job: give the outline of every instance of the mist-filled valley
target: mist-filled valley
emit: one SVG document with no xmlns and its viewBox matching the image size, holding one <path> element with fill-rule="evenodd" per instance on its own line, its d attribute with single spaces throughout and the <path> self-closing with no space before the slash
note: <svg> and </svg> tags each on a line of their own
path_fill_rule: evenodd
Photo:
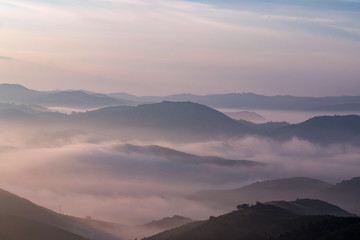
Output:
<svg viewBox="0 0 360 240">
<path fill-rule="evenodd" d="M 360 240 L 360 0 L 82 0 L 0 0 L 0 240 L 262 240 Z"/>
<path fill-rule="evenodd" d="M 351 213 L 360 214 L 358 203 L 360 196 L 359 181 L 360 163 L 360 116 L 354 115 L 318 116 L 299 123 L 276 122 L 252 123 L 247 117 L 261 116 L 254 111 L 242 111 L 244 118 L 234 119 L 210 107 L 198 103 L 169 101 L 113 105 L 113 100 L 101 107 L 85 105 L 84 94 L 80 94 L 80 100 L 86 107 L 80 111 L 65 113 L 53 111 L 65 105 L 46 101 L 35 104 L 25 104 L 21 101 L 0 104 L 0 141 L 0 187 L 64 216 L 78 216 L 79 222 L 124 239 L 133 239 L 137 237 L 147 237 L 167 229 L 195 220 L 202 220 L 223 214 L 236 208 L 238 204 L 284 200 L 292 201 L 298 198 L 320 199 L 336 205 Z M 173 220 L 174 224 L 149 227 L 145 224 L 164 218 L 166 223 Z M 79 105 L 75 103 L 66 105 L 75 109 Z M 63 97 L 58 97 L 57 102 L 64 102 Z M 98 95 L 89 93 L 93 97 Z"/>
</svg>

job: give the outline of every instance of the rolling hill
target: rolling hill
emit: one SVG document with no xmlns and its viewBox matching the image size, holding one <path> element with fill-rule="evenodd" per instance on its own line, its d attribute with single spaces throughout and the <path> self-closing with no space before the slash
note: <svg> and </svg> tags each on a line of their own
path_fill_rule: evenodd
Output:
<svg viewBox="0 0 360 240">
<path fill-rule="evenodd" d="M 41 239 L 64 240 L 84 240 L 88 239 L 61 229 L 39 222 L 15 216 L 8 216 L 0 215 L 0 239 L 5 240 L 37 240 Z"/>
<path fill-rule="evenodd" d="M 294 137 L 307 140 L 311 142 L 323 144 L 342 143 L 347 143 L 360 144 L 360 116 L 356 115 L 347 115 L 345 116 L 321 116 L 312 118 L 304 122 L 297 124 L 282 127 L 274 131 L 270 136 L 276 139 L 282 140 L 286 140 L 290 139 Z"/>
<path fill-rule="evenodd" d="M 35 232 L 44 229 L 44 236 L 53 233 L 58 233 L 62 236 L 70 236 L 69 239 L 82 239 L 76 235 L 82 236 L 84 238 L 93 239 L 116 240 L 117 238 L 83 223 L 69 216 L 56 213 L 50 210 L 35 204 L 25 199 L 4 190 L 0 190 L 0 215 L 3 216 L 2 221 L 9 221 L 15 224 L 12 228 L 0 230 L 0 234 L 11 234 L 14 229 L 14 239 L 19 239 L 15 232 L 16 228 L 22 229 L 23 225 L 29 227 L 24 229 L 30 232 Z M 39 232 L 40 235 L 35 236 L 39 236 L 43 233 Z"/>
<path fill-rule="evenodd" d="M 335 185 L 314 179 L 297 177 L 299 178 L 292 178 L 272 180 L 254 183 L 240 188 L 229 190 L 212 190 L 197 192 L 187 196 L 190 199 L 203 202 L 205 204 L 209 204 L 224 209 L 228 210 L 239 203 L 253 203 L 257 201 L 265 202 L 283 200 L 287 201 L 299 198 L 315 198 L 335 204 L 352 213 L 360 214 L 360 207 L 358 203 L 360 202 L 360 178 L 358 177 L 343 181 Z"/>
<path fill-rule="evenodd" d="M 27 99 L 34 98 L 41 95 L 42 94 L 41 92 L 29 89 L 21 85 L 17 84 L 0 84 L 0 102 L 7 103 L 26 103 Z"/>
<path fill-rule="evenodd" d="M 206 105 L 211 107 L 222 108 L 256 109 L 278 110 L 323 111 L 330 111 L 328 110 L 338 111 L 353 110 L 360 111 L 360 96 L 341 96 L 319 97 L 300 97 L 283 95 L 271 96 L 267 96 L 251 93 L 238 93 L 220 94 L 204 95 L 202 96 L 190 94 L 181 94 L 165 96 L 161 97 L 157 96 L 150 96 L 138 97 L 133 95 L 121 93 L 114 93 L 109 96 L 122 98 L 141 103 L 151 103 L 165 101 L 189 101 Z"/>
<path fill-rule="evenodd" d="M 130 131 L 139 135 L 145 135 L 149 137 L 163 137 L 165 136 L 178 139 L 220 137 L 223 136 L 229 137 L 234 136 L 241 136 L 254 132 L 251 129 L 241 124 L 221 113 L 211 108 L 199 104 L 188 102 L 161 102 L 161 103 L 138 105 L 140 106 L 125 106 L 109 107 L 77 114 L 73 116 L 83 124 L 88 124 L 99 127 L 112 128 L 112 132 L 117 128 L 121 128 L 125 131 Z"/>
<path fill-rule="evenodd" d="M 298 199 L 295 201 L 275 201 L 263 203 L 266 204 L 273 205 L 281 208 L 298 215 L 328 215 L 342 217 L 354 217 L 355 215 L 348 212 L 335 205 L 320 200 L 312 199 Z"/>
<path fill-rule="evenodd" d="M 6 103 L 29 104 L 36 104 L 49 107 L 59 107 L 82 108 L 88 108 L 101 107 L 115 105 L 127 105 L 131 103 L 127 100 L 117 98 L 113 98 L 107 95 L 103 94 L 96 94 L 88 93 L 84 91 L 61 91 L 45 92 L 32 90 L 17 84 L 0 84 L 0 102 Z"/>
<path fill-rule="evenodd" d="M 167 217 L 160 220 L 156 220 L 151 222 L 144 225 L 146 227 L 155 228 L 170 229 L 193 222 L 193 220 L 192 219 L 177 215 L 172 216 L 174 217 Z"/>
<path fill-rule="evenodd" d="M 224 190 L 204 191 L 195 193 L 188 196 L 191 199 L 207 203 L 215 204 L 221 207 L 228 207 L 224 209 L 230 209 L 240 203 L 248 203 L 252 204 L 258 201 L 266 202 L 276 200 L 292 200 L 298 198 L 304 198 L 311 197 L 318 192 L 327 189 L 333 185 L 315 179 L 299 177 L 294 178 L 281 179 L 258 182 L 239 188 L 231 190 Z"/>
<path fill-rule="evenodd" d="M 347 210 L 356 214 L 360 215 L 360 208 L 359 204 L 360 200 L 360 177 L 356 177 L 351 179 L 342 181 L 343 182 L 338 183 L 332 187 L 325 190 L 319 193 L 319 198 L 324 199 L 330 202 L 341 206 Z"/>
<path fill-rule="evenodd" d="M 92 107 L 100 107 L 114 105 L 125 105 L 129 104 L 129 101 L 122 100 L 118 99 L 115 99 L 105 95 L 94 95 L 81 91 L 58 91 L 60 92 L 44 93 L 37 97 L 27 100 L 32 103 L 46 106 L 69 107 L 77 107 L 81 108 Z"/>
<path fill-rule="evenodd" d="M 246 240 L 290 239 L 296 236 L 295 232 L 302 235 L 302 239 L 315 240 L 333 234 L 337 234 L 340 230 L 345 234 L 359 236 L 360 232 L 360 219 L 355 217 L 337 217 L 328 215 L 306 216 L 299 214 L 295 214 L 282 208 L 269 204 L 256 203 L 258 204 L 250 206 L 216 217 L 211 217 L 206 221 L 202 221 L 194 222 L 178 228 L 166 231 L 145 239 L 148 240 L 179 240 L 183 239 L 192 240 L 216 240 L 220 239 L 235 240 L 241 239 Z M 317 202 L 317 208 L 323 204 L 327 206 L 329 204 L 322 202 Z M 355 237 L 350 237 L 349 240 L 355 240 Z M 290 238 L 283 238 L 287 236 Z"/>
<path fill-rule="evenodd" d="M 140 97 L 125 93 L 120 93 L 102 94 L 85 91 L 59 91 L 45 92 L 32 90 L 18 84 L 0 84 L 0 102 L 17 103 L 26 104 L 32 103 L 49 106 L 84 107 L 96 107 L 114 105 L 128 105 L 150 103 L 158 103 L 164 101 L 184 102 L 189 101 L 217 108 L 261 109 L 273 110 L 316 111 L 360 111 L 360 96 L 340 96 L 318 97 L 300 97 L 283 95 L 271 96 L 267 96 L 251 93 L 238 93 L 220 94 L 204 95 L 202 96 L 190 94 L 181 94 L 165 96 L 146 96 Z"/>
<path fill-rule="evenodd" d="M 85 112 L 80 112 L 69 115 L 52 112 L 49 112 L 37 105 L 20 105 L 4 103 L 0 105 L 0 121 L 42 124 L 50 125 L 56 123 L 63 125 L 68 124 L 75 127 L 84 128 L 84 131 L 95 129 L 95 130 L 113 132 L 117 134 L 122 133 L 131 137 L 139 138 L 190 140 L 200 140 L 214 138 L 242 137 L 248 135 L 255 135 L 269 137 L 281 141 L 287 141 L 294 137 L 318 144 L 327 145 L 334 143 L 360 145 L 360 116 L 356 115 L 334 116 L 323 116 L 315 117 L 298 124 L 289 124 L 285 122 L 273 123 L 255 124 L 243 120 L 237 121 L 216 110 L 201 104 L 190 102 L 171 102 L 165 101 L 160 103 L 146 104 L 135 106 L 117 106 L 107 107 Z M 90 105 L 101 104 L 105 105 L 115 103 L 110 99 L 81 92 L 57 92 L 46 95 L 45 99 L 49 98 L 55 104 Z M 50 96 L 58 95 L 59 99 Z"/>
<path fill-rule="evenodd" d="M 172 149 L 154 145 L 141 146 L 130 144 L 125 144 L 123 145 L 119 145 L 114 147 L 115 150 L 129 154 L 138 154 L 146 156 L 152 156 L 159 157 L 167 159 L 171 161 L 175 161 L 186 164 L 193 164 L 197 165 L 206 164 L 232 167 L 237 166 L 252 167 L 250 166 L 265 165 L 259 162 L 247 160 L 237 160 L 225 159 L 220 157 L 214 156 L 200 156 L 179 151 Z"/>
</svg>

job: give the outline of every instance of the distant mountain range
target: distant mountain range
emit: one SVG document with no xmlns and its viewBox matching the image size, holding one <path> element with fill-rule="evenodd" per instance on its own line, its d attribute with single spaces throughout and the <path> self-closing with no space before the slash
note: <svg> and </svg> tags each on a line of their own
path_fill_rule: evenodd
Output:
<svg viewBox="0 0 360 240">
<path fill-rule="evenodd" d="M 210 217 L 210 220 L 193 222 L 175 229 L 169 230 L 145 239 L 148 240 L 216 240 L 220 239 L 235 240 L 260 240 L 279 239 L 293 240 L 298 239 L 317 240 L 324 239 L 328 240 L 341 239 L 356 240 L 360 233 L 360 219 L 356 217 L 350 217 L 350 214 L 336 206 L 318 200 L 304 199 L 299 200 L 287 203 L 286 202 L 278 203 L 257 203 L 251 206 L 243 205 L 238 207 L 238 210 L 216 217 Z M 309 214 L 310 209 L 314 213 L 319 213 L 318 208 L 323 210 L 321 215 L 317 215 Z M 346 217 L 341 217 L 329 216 L 334 212 Z"/>
<path fill-rule="evenodd" d="M 299 97 L 282 95 L 280 96 L 267 96 L 250 93 L 238 93 L 222 94 L 206 95 L 202 96 L 189 94 L 182 94 L 160 97 L 154 96 L 142 97 L 138 97 L 124 93 L 114 93 L 108 95 L 115 98 L 124 99 L 135 102 L 142 103 L 151 103 L 165 101 L 173 101 L 177 102 L 182 101 L 189 101 L 217 108 L 228 108 L 251 109 L 282 110 L 313 111 L 351 111 L 353 110 L 360 111 L 360 96 L 341 96 L 319 97 Z"/>
<path fill-rule="evenodd" d="M 46 106 L 57 106 L 77 108 L 89 108 L 110 106 L 117 105 L 135 105 L 147 103 L 156 103 L 164 101 L 183 102 L 189 101 L 216 108 L 262 109 L 271 110 L 323 111 L 360 111 L 360 96 L 340 96 L 318 97 L 299 97 L 283 95 L 277 96 L 267 96 L 251 93 L 235 93 L 206 95 L 202 96 L 189 94 L 183 94 L 164 96 L 146 96 L 140 97 L 125 93 L 115 93 L 107 94 L 95 93 L 83 90 L 56 91 L 46 92 L 37 91 L 29 89 L 17 84 L 0 84 L 0 102 L 6 103 L 29 104 L 36 104 Z"/>
<path fill-rule="evenodd" d="M 127 105 L 132 104 L 126 100 L 116 99 L 106 95 L 102 94 L 93 94 L 83 91 L 61 91 L 45 92 L 37 91 L 29 89 L 17 84 L 0 84 L 0 102 L 6 103 L 29 104 L 34 104 L 41 105 L 45 107 L 57 106 L 58 107 L 86 108 L 100 107 L 104 106 L 117 105 Z"/>
<path fill-rule="evenodd" d="M 356 115 L 338 116 L 327 116 L 315 117 L 298 124 L 289 124 L 285 122 L 257 124 L 241 120 L 237 121 L 218 111 L 204 105 L 190 102 L 171 102 L 165 101 L 160 103 L 146 104 L 135 106 L 120 106 L 106 107 L 91 111 L 74 113 L 69 115 L 56 112 L 48 112 L 41 110 L 39 106 L 33 106 L 9 104 L 0 104 L 0 121 L 7 123 L 17 123 L 49 126 L 57 124 L 64 126 L 76 127 L 85 131 L 100 130 L 119 135 L 126 136 L 131 139 L 160 139 L 184 141 L 191 140 L 203 140 L 225 138 L 239 138 L 248 135 L 253 135 L 272 138 L 281 141 L 285 141 L 295 137 L 319 144 L 348 143 L 356 145 L 360 145 L 360 116 Z"/>
<path fill-rule="evenodd" d="M 189 199 L 200 201 L 209 204 L 214 205 L 221 208 L 228 209 L 240 203 L 254 203 L 257 201 L 267 202 L 265 201 L 283 200 L 287 201 L 298 198 L 314 198 L 326 201 L 338 205 L 350 212 L 360 214 L 360 177 L 358 177 L 344 181 L 335 185 L 318 180 L 309 178 L 298 177 L 296 178 L 281 179 L 258 182 L 239 188 L 231 190 L 213 190 L 198 192 L 188 196 Z"/>
</svg>

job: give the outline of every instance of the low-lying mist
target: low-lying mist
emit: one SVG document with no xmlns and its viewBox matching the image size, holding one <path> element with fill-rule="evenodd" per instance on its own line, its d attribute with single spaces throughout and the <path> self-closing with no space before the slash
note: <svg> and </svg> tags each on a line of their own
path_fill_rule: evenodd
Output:
<svg viewBox="0 0 360 240">
<path fill-rule="evenodd" d="M 0 187 L 29 199 L 38 204 L 58 212 L 62 209 L 62 213 L 81 217 L 90 216 L 94 218 L 125 224 L 134 225 L 176 214 L 196 219 L 202 219 L 224 212 L 183 198 L 188 194 L 205 189 L 228 189 L 241 186 L 260 180 L 300 176 L 315 178 L 333 183 L 356 176 L 360 171 L 360 147 L 339 144 L 327 146 L 320 146 L 296 138 L 286 142 L 280 142 L 264 137 L 247 136 L 243 138 L 190 143 L 175 143 L 160 141 L 124 141 L 120 138 L 110 137 L 93 132 L 86 132 L 69 129 L 29 128 L 25 126 L 13 128 L 3 125 L 1 129 L 0 146 Z M 172 152 L 166 149 L 181 151 L 185 160 L 188 153 L 199 156 L 214 156 L 232 160 L 249 160 L 262 164 L 232 166 L 215 163 L 203 163 L 188 161 L 172 156 Z M 156 145 L 166 148 L 163 152 L 141 151 L 126 151 L 125 144 L 130 144 L 141 147 Z"/>
</svg>

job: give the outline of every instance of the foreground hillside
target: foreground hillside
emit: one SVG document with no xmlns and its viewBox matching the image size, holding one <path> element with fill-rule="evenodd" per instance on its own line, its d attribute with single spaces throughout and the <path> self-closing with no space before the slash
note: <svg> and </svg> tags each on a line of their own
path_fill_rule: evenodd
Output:
<svg viewBox="0 0 360 240">
<path fill-rule="evenodd" d="M 38 235 L 38 239 L 51 239 L 45 237 L 48 236 L 54 235 L 53 239 L 65 240 L 68 239 L 89 239 L 93 240 L 97 239 L 110 240 L 115 240 L 118 239 L 108 234 L 74 219 L 72 217 L 56 213 L 50 210 L 35 204 L 25 199 L 4 190 L 0 190 L 0 221 L 4 224 L 0 224 L 0 236 L 9 236 L 3 239 L 30 239 L 32 238 L 27 238 L 26 233 L 33 234 L 34 238 Z M 18 233 L 19 229 L 23 229 L 24 231 Z"/>
<path fill-rule="evenodd" d="M 257 203 L 256 205 L 250 206 L 239 207 L 238 210 L 218 217 L 210 217 L 210 220 L 191 223 L 175 229 L 167 231 L 146 239 L 149 240 L 179 240 L 183 239 L 190 240 L 216 240 L 220 239 L 235 240 L 241 239 L 246 240 L 286 239 L 305 239 L 309 240 L 326 239 L 344 239 L 346 238 L 339 238 L 339 232 L 343 234 L 341 236 L 349 236 L 345 239 L 356 240 L 360 235 L 360 219 L 355 217 L 337 217 L 328 215 L 308 216 L 301 215 L 270 204 L 265 204 Z M 334 238 L 329 238 L 329 236 L 338 236 Z"/>
<path fill-rule="evenodd" d="M 88 239 L 59 228 L 57 228 L 47 224 L 15 216 L 8 216 L 0 215 L 0 239 L 5 240 L 37 240 L 41 239 L 62 240 L 85 240 Z"/>
</svg>

